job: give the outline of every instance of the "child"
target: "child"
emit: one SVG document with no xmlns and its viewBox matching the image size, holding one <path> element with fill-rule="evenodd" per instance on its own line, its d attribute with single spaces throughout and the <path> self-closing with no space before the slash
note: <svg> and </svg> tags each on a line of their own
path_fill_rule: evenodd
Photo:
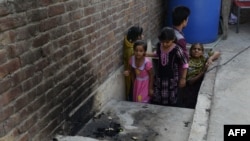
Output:
<svg viewBox="0 0 250 141">
<path fill-rule="evenodd" d="M 152 65 L 151 61 L 147 58 L 145 57 L 147 49 L 147 45 L 144 41 L 140 40 L 139 40 L 135 42 L 133 47 L 134 51 L 134 55 L 131 57 L 129 62 L 130 66 L 130 70 L 127 70 L 124 72 L 125 76 L 131 75 L 130 76 L 132 77 L 133 87 L 133 101 L 136 102 L 149 103 L 152 95 L 153 93 L 153 78 Z"/>
<path fill-rule="evenodd" d="M 189 54 L 190 54 L 189 62 L 189 66 L 187 76 L 187 85 L 184 90 L 183 92 L 184 100 L 183 98 L 184 107 L 189 108 L 194 108 L 196 104 L 198 93 L 204 76 L 208 68 L 212 63 L 215 60 L 219 58 L 220 54 L 221 53 L 217 51 L 211 52 L 208 53 L 208 57 L 205 57 L 204 54 L 204 48 L 202 44 L 198 43 L 194 44 L 192 44 L 190 50 Z"/>
<path fill-rule="evenodd" d="M 191 13 L 189 8 L 184 6 L 179 6 L 175 8 L 174 9 L 172 13 L 172 18 L 173 26 L 177 40 L 176 38 L 176 44 L 178 44 L 182 49 L 186 57 L 188 58 L 188 51 L 186 45 L 186 40 L 182 31 L 187 25 L 188 22 L 188 18 L 190 14 Z"/>
<path fill-rule="evenodd" d="M 179 46 L 174 43 L 175 39 L 175 34 L 173 29 L 169 27 L 164 27 L 166 28 L 163 28 L 159 36 L 158 37 L 160 41 L 161 42 L 157 44 L 157 49 L 156 54 L 147 54 L 148 56 L 153 57 L 158 57 L 158 66 L 156 76 L 156 78 L 154 82 L 154 90 L 153 103 L 156 104 L 174 106 L 177 104 L 177 95 L 178 87 L 184 87 L 186 82 L 186 75 L 188 66 L 187 61 L 187 59 L 184 54 L 182 50 Z M 182 66 L 183 70 L 181 76 L 179 76 L 179 66 Z"/>
<path fill-rule="evenodd" d="M 189 8 L 185 6 L 178 6 L 176 7 L 175 7 L 172 13 L 172 22 L 175 33 L 176 39 L 175 43 L 180 46 L 184 53 L 184 54 L 188 62 L 189 54 L 188 56 L 188 51 L 186 45 L 187 43 L 184 35 L 182 31 L 186 27 L 188 23 L 188 19 L 190 14 L 191 13 Z M 177 94 L 178 96 L 179 101 L 178 106 L 179 106 L 183 105 L 184 104 L 179 102 L 181 102 L 183 98 L 183 94 L 179 94 L 182 93 L 182 89 L 181 87 L 178 91 L 179 93 Z M 179 66 L 179 76 L 181 76 L 182 72 L 183 71 L 182 66 Z"/>
<path fill-rule="evenodd" d="M 129 69 L 129 60 L 130 58 L 133 54 L 133 45 L 135 41 L 143 38 L 142 32 L 143 34 L 143 28 L 138 26 L 133 26 L 128 30 L 127 34 L 124 39 L 124 44 L 123 46 L 124 50 L 123 59 L 124 65 L 124 69 L 127 70 Z M 132 101 L 132 94 L 131 89 L 132 91 L 131 84 L 131 77 L 129 76 L 125 76 L 125 86 L 126 100 L 131 101 Z"/>
</svg>

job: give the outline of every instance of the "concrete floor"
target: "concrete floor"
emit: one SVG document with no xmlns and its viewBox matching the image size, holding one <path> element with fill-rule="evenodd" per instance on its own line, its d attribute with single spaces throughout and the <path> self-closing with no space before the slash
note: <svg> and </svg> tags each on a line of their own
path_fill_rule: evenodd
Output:
<svg viewBox="0 0 250 141">
<path fill-rule="evenodd" d="M 132 140 L 145 141 L 166 141 L 166 139 L 169 141 L 187 141 L 192 123 L 194 111 L 194 109 L 190 109 L 182 108 L 161 106 L 141 103 L 121 101 L 116 101 L 112 100 L 104 107 L 100 113 L 99 113 L 82 128 L 77 134 L 78 138 L 74 137 L 70 138 L 70 137 L 62 137 L 63 136 L 58 137 L 59 141 L 82 141 L 94 139 L 98 140 L 119 141 L 128 141 Z M 117 135 L 113 136 L 105 135 L 101 137 L 97 137 L 98 128 L 105 128 L 108 130 L 111 122 L 121 125 L 120 131 Z"/>
<path fill-rule="evenodd" d="M 194 111 L 193 109 L 189 109 L 172 107 L 160 106 L 149 104 L 121 101 L 111 101 L 106 106 L 101 113 L 104 113 L 107 117 L 111 117 L 114 122 L 121 124 L 122 130 L 117 136 L 113 137 L 108 137 L 106 136 L 100 139 L 105 139 L 117 141 L 128 141 L 134 138 L 138 138 L 135 140 L 144 141 L 146 140 L 151 141 L 166 141 L 167 138 L 170 141 L 186 141 L 188 137 L 190 128 L 192 124 L 192 119 Z M 91 136 L 92 135 L 87 133 L 92 130 L 97 130 L 94 128 L 96 120 L 93 120 L 83 128 L 77 135 L 87 136 L 87 135 Z"/>
</svg>

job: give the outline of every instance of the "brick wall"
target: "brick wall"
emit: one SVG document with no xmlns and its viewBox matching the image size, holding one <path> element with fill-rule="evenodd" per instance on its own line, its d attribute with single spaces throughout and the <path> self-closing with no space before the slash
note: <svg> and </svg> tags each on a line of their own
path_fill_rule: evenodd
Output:
<svg viewBox="0 0 250 141">
<path fill-rule="evenodd" d="M 95 95 L 95 90 L 103 83 L 118 69 L 122 66 L 122 43 L 124 35 L 129 27 L 136 24 L 141 25 L 144 29 L 145 39 L 156 38 L 158 32 L 162 25 L 162 0 L 7 0 L 0 3 L 0 141 L 33 141 L 45 140 L 47 141 L 57 133 L 73 134 L 74 130 L 92 117 L 97 110 L 92 107 L 94 101 L 91 95 Z"/>
</svg>

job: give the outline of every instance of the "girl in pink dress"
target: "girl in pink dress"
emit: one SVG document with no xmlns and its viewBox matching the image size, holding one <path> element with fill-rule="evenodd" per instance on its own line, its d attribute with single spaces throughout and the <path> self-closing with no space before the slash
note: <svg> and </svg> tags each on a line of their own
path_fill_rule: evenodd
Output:
<svg viewBox="0 0 250 141">
<path fill-rule="evenodd" d="M 135 42 L 133 47 L 134 51 L 134 55 L 130 58 L 129 65 L 130 63 L 130 70 L 127 70 L 123 73 L 126 75 L 130 75 L 132 76 L 133 88 L 133 101 L 136 102 L 149 103 L 152 95 L 153 95 L 153 78 L 152 63 L 149 59 L 145 57 L 147 49 L 147 44 L 143 41 L 139 40 Z"/>
</svg>

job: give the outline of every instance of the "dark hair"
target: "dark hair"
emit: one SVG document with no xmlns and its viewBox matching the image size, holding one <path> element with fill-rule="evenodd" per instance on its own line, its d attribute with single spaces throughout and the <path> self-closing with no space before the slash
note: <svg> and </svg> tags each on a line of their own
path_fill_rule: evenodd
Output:
<svg viewBox="0 0 250 141">
<path fill-rule="evenodd" d="M 172 21 L 174 26 L 177 26 L 180 25 L 185 19 L 186 21 L 189 16 L 191 12 L 189 8 L 185 6 L 179 6 L 175 7 L 172 13 Z"/>
<path fill-rule="evenodd" d="M 170 27 L 164 27 L 161 31 L 160 35 L 158 37 L 159 40 L 162 41 L 168 41 L 175 40 L 176 39 L 174 29 Z"/>
<path fill-rule="evenodd" d="M 137 42 L 136 40 L 133 46 L 134 51 L 135 50 L 137 46 L 142 45 L 146 53 L 147 51 L 147 43 L 145 41 L 141 40 L 137 40 Z"/>
<path fill-rule="evenodd" d="M 128 41 L 133 42 L 135 42 L 138 38 L 138 37 L 142 35 L 143 31 L 143 28 L 139 26 L 133 26 L 129 28 L 127 33 L 127 37 Z"/>
</svg>

